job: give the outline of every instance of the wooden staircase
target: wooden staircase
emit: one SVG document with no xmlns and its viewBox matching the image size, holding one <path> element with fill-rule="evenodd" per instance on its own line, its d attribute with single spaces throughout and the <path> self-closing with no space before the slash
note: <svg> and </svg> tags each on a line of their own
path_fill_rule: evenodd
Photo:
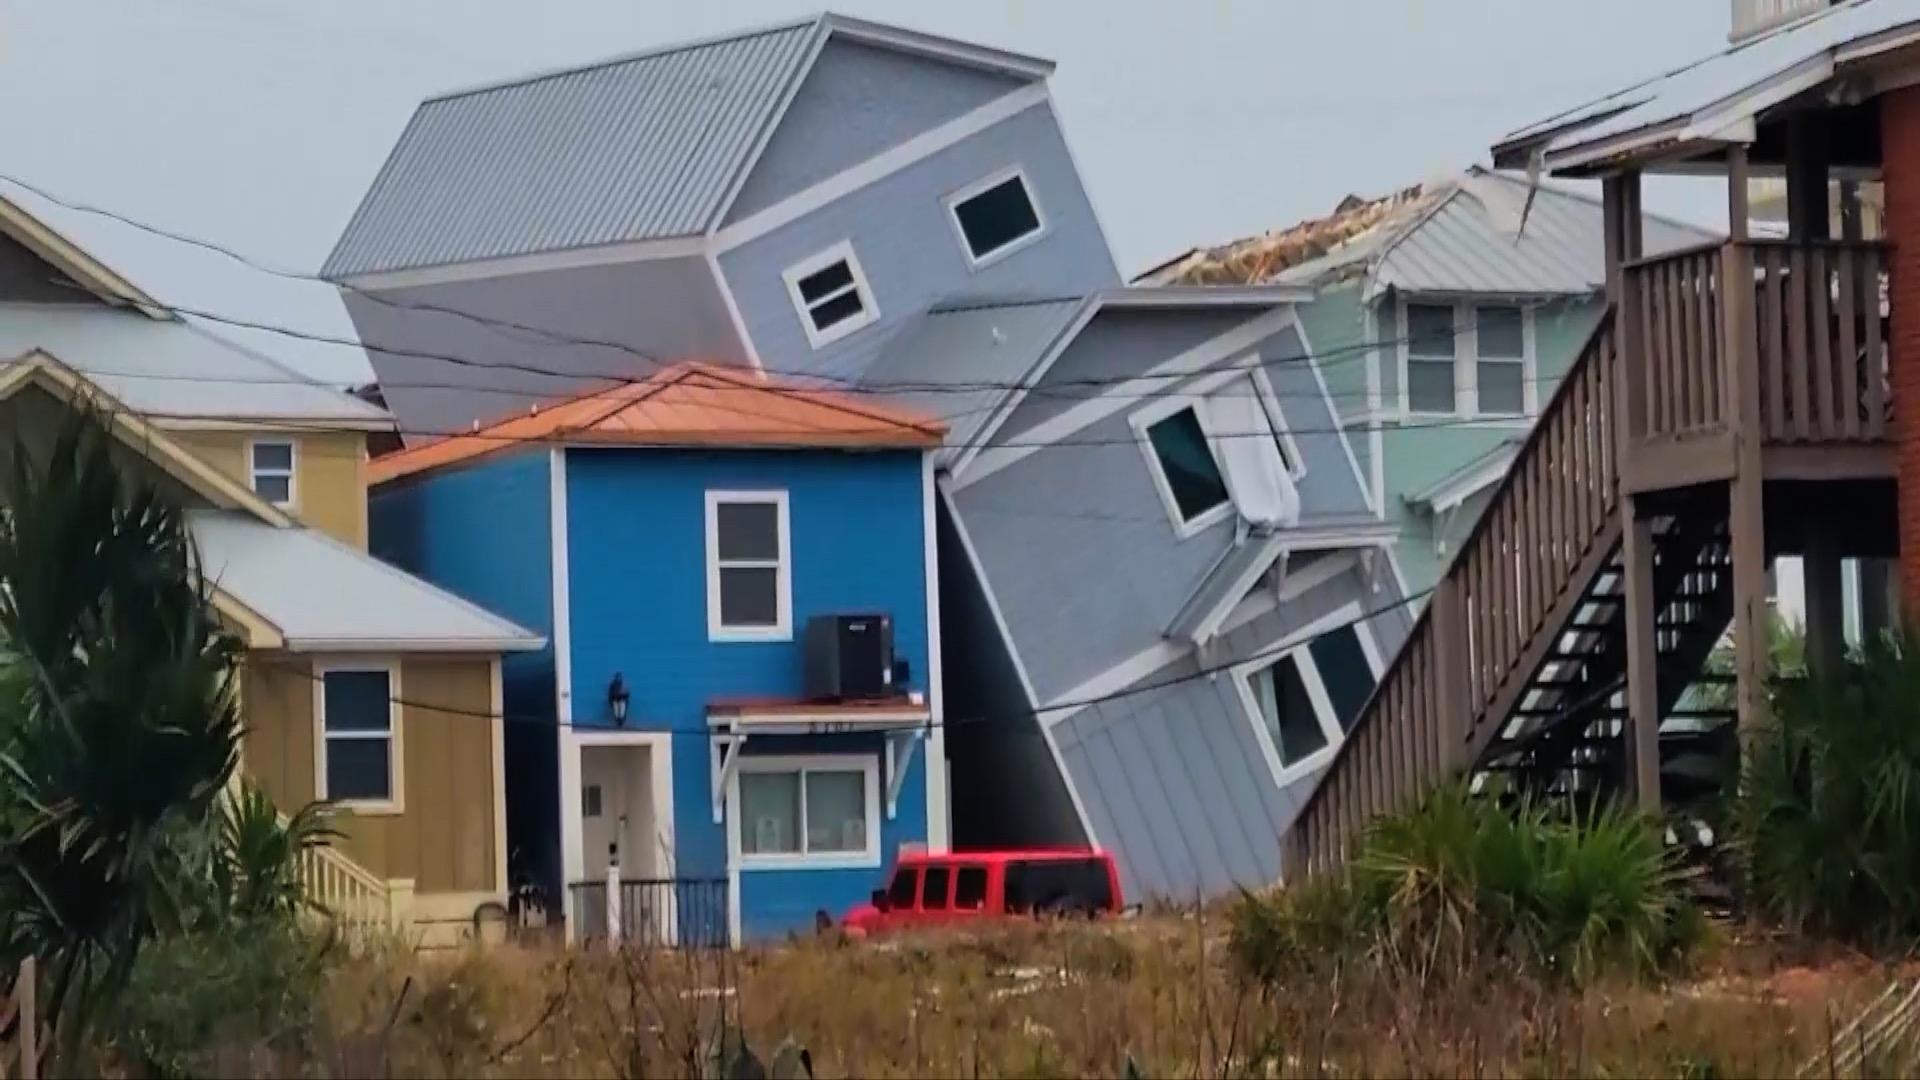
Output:
<svg viewBox="0 0 1920 1080">
<path fill-rule="evenodd" d="M 1738 656 L 1734 675 L 1702 671 L 1731 621 L 1742 635 L 1764 636 L 1766 560 L 1789 538 L 1847 542 L 1848 523 L 1781 520 L 1780 536 L 1768 535 L 1763 492 L 1769 484 L 1828 486 L 1844 503 L 1883 500 L 1892 474 L 1890 394 L 1886 391 L 1886 252 L 1873 243 L 1738 241 L 1617 263 L 1611 304 L 1558 388 L 1286 838 L 1282 872 L 1289 880 L 1336 866 L 1372 817 L 1403 810 L 1440 782 L 1463 773 L 1548 796 L 1632 790 L 1646 807 L 1715 789 L 1735 731 L 1764 713 L 1764 652 Z"/>
</svg>

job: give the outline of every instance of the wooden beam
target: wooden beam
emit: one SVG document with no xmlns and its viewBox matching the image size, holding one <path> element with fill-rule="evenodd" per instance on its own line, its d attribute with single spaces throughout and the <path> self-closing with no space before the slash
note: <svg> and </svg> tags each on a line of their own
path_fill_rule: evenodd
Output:
<svg viewBox="0 0 1920 1080">
<path fill-rule="evenodd" d="M 1753 748 L 1755 732 L 1767 723 L 1766 681 L 1770 638 L 1764 502 L 1765 474 L 1754 290 L 1748 288 L 1723 289 L 1722 340 L 1727 343 L 1725 400 L 1729 425 L 1734 437 L 1735 473 L 1728 492 L 1733 571 L 1737 730 L 1743 756 Z M 1723 250 L 1722 282 L 1748 282 L 1754 280 L 1752 247 L 1730 242 Z"/>
<path fill-rule="evenodd" d="M 1623 552 L 1627 659 L 1626 700 L 1629 715 L 1625 733 L 1629 752 L 1629 781 L 1641 812 L 1655 815 L 1660 809 L 1658 734 L 1660 719 L 1654 583 L 1654 545 L 1650 521 L 1636 497 L 1629 497 L 1624 502 Z"/>
<path fill-rule="evenodd" d="M 1750 173 L 1748 148 L 1743 145 L 1734 145 L 1727 150 L 1727 164 L 1729 217 L 1729 240 L 1740 241 L 1748 239 L 1750 234 Z"/>
<path fill-rule="evenodd" d="M 1845 654 L 1841 559 L 1831 525 L 1815 524 L 1809 534 L 1803 560 L 1803 577 L 1806 607 L 1806 655 L 1811 670 L 1816 674 L 1831 675 L 1837 672 Z"/>
</svg>

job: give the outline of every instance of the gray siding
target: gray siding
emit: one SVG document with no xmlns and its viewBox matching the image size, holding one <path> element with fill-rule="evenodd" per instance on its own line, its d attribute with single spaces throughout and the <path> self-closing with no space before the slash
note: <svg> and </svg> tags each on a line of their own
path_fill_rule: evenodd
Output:
<svg viewBox="0 0 1920 1080">
<path fill-rule="evenodd" d="M 834 37 L 826 43 L 727 214 L 727 222 L 741 219 L 819 181 L 1018 88 L 1028 80 L 1004 74 L 940 62 Z"/>
<path fill-rule="evenodd" d="M 657 363 L 693 359 L 744 363 L 745 352 L 735 333 L 709 264 L 702 258 L 690 257 L 548 271 L 388 291 L 377 299 L 348 291 L 343 299 L 374 365 L 388 405 L 411 442 L 424 433 L 453 431 L 522 410 L 532 402 L 581 391 L 598 379 L 643 377 L 657 371 Z M 421 304 L 477 314 L 485 321 L 417 308 Z M 580 339 L 618 343 L 622 349 L 577 343 Z M 550 336 L 505 327 L 502 322 L 534 327 Z M 526 370 L 572 373 L 562 378 Z"/>
<path fill-rule="evenodd" d="M 938 301 L 967 295 L 1078 294 L 1120 283 L 1119 275 L 1050 108 L 1042 103 L 804 217 L 720 256 L 720 262 L 763 363 L 776 370 L 858 375 L 897 328 Z M 976 272 L 969 268 L 942 200 L 944 195 L 1014 163 L 1024 166 L 1045 215 L 1050 233 L 1040 241 Z M 876 299 L 882 320 L 818 351 L 810 346 L 782 276 L 785 269 L 843 240 L 850 240 Z"/>
<path fill-rule="evenodd" d="M 1390 582 L 1380 589 L 1356 566 L 1223 637 L 1207 657 L 1205 672 L 1191 656 L 1141 679 L 1131 691 L 1071 715 L 1053 729 L 1068 770 L 1085 805 L 1097 840 L 1117 854 L 1129 896 L 1187 900 L 1270 883 L 1280 875 L 1280 839 L 1318 777 L 1309 775 L 1277 788 L 1230 671 L 1232 665 L 1270 654 L 1277 644 L 1306 625 L 1352 602 L 1370 611 L 1399 598 Z M 1399 619 L 1391 618 L 1368 623 L 1386 657 L 1405 635 Z"/>
<path fill-rule="evenodd" d="M 1042 701 L 1050 701 L 1158 641 L 1178 611 L 1233 540 L 1235 525 L 1230 518 L 1182 541 L 1173 529 L 1128 419 L 1135 402 L 1127 407 L 959 491 L 956 500 Z M 1300 362 L 1298 337 L 1289 328 L 1257 345 L 1308 468 L 1300 487 L 1303 525 L 1352 521 L 1366 513 L 1364 495 L 1309 363 Z"/>
<path fill-rule="evenodd" d="M 16 301 L 50 303 L 95 303 L 98 299 L 11 237 L 0 236 L 0 301 Z"/>
<path fill-rule="evenodd" d="M 938 512 L 938 554 L 942 596 L 941 615 L 948 759 L 952 778 L 953 843 L 960 848 L 1021 847 L 1082 844 L 1086 840 L 1063 779 L 1021 687 L 1018 672 L 994 620 L 983 589 L 968 560 L 943 501 Z M 996 792 L 1020 792 L 1020 798 L 999 797 Z"/>
<path fill-rule="evenodd" d="M 1188 310 L 1184 311 L 1107 309 L 1098 314 L 1072 341 L 1047 372 L 1039 392 L 1028 394 L 1001 429 L 1002 437 L 1016 439 L 1039 424 L 1099 394 L 1116 379 L 1137 376 L 1244 323 L 1256 315 L 1246 310 Z"/>
</svg>

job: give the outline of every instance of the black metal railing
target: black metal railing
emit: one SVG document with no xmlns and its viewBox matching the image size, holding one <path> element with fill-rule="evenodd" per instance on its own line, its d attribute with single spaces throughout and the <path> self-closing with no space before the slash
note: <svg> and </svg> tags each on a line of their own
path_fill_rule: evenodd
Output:
<svg viewBox="0 0 1920 1080">
<path fill-rule="evenodd" d="M 677 948 L 700 949 L 726 948 L 729 943 L 728 881 L 724 878 L 680 878 L 672 879 L 623 879 L 619 882 L 620 936 L 623 944 L 640 948 Z M 568 918 L 572 921 L 576 941 L 605 940 L 609 931 L 607 882 L 577 882 L 569 886 Z"/>
</svg>

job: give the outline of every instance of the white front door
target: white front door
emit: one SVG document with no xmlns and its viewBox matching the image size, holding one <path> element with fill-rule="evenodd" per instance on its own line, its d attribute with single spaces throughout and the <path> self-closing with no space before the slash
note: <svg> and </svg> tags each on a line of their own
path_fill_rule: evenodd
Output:
<svg viewBox="0 0 1920 1080">
<path fill-rule="evenodd" d="M 654 871 L 649 751 L 647 747 L 592 746 L 581 749 L 581 802 L 584 878 L 591 882 L 604 881 L 611 857 L 617 852 L 623 879 L 651 877 Z"/>
</svg>

